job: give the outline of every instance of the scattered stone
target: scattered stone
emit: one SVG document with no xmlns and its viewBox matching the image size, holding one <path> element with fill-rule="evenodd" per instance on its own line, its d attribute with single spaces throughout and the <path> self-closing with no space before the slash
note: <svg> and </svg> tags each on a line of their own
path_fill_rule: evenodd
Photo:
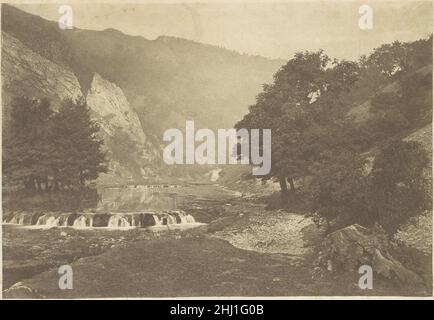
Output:
<svg viewBox="0 0 434 320">
<path fill-rule="evenodd" d="M 384 230 L 378 226 L 368 229 L 356 224 L 354 224 L 329 234 L 326 238 L 323 244 L 324 255 L 319 258 L 323 261 L 323 267 L 330 271 L 346 270 L 347 271 L 357 271 L 361 265 L 367 265 L 371 266 L 374 272 L 389 279 L 397 279 L 400 283 L 413 284 L 423 284 L 422 278 L 412 271 L 406 268 L 402 263 L 392 256 L 392 247 Z"/>
<path fill-rule="evenodd" d="M 25 285 L 21 282 L 17 282 L 8 289 L 7 289 L 3 292 L 3 296 L 4 298 L 13 299 L 17 298 L 22 299 L 41 299 L 45 298 L 44 296 L 38 293 L 38 291 L 32 288 Z"/>
<path fill-rule="evenodd" d="M 323 231 L 314 225 L 312 219 L 299 214 L 276 210 L 270 210 L 266 211 L 262 206 L 256 206 L 248 215 L 248 219 L 236 219 L 230 223 L 226 223 L 227 219 L 216 220 L 209 225 L 209 231 L 214 232 L 214 236 L 228 241 L 233 245 L 238 248 L 266 253 L 283 253 L 292 255 L 301 259 L 307 254 L 312 251 L 312 245 L 314 241 L 306 241 L 318 237 L 322 237 Z M 238 216 L 244 213 L 239 213 Z"/>
</svg>

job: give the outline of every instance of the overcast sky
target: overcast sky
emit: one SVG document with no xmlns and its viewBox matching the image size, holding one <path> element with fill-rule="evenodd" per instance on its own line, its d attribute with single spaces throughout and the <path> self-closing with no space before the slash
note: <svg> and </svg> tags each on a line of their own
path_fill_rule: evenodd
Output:
<svg viewBox="0 0 434 320">
<path fill-rule="evenodd" d="M 114 28 L 131 35 L 141 35 L 148 39 L 154 39 L 161 35 L 169 35 L 221 46 L 241 52 L 262 55 L 267 57 L 288 59 L 295 51 L 324 49 L 330 56 L 338 58 L 354 59 L 380 45 L 394 40 L 409 41 L 428 36 L 432 31 L 432 5 L 430 1 L 417 2 L 413 1 L 385 2 L 353 2 L 335 1 L 321 2 L 309 2 L 267 3 L 245 3 L 169 4 L 73 4 L 74 25 L 79 28 L 99 30 L 110 28 Z M 58 12 L 59 5 L 31 5 L 14 5 L 24 10 L 51 20 L 56 20 L 61 16 Z M 374 11 L 374 30 L 360 30 L 358 26 L 359 15 L 358 10 L 361 4 L 370 4 Z"/>
</svg>

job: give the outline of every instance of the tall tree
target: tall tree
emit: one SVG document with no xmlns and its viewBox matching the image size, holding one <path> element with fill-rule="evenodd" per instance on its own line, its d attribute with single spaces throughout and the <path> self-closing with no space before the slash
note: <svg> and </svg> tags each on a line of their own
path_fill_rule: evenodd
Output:
<svg viewBox="0 0 434 320">
<path fill-rule="evenodd" d="M 328 132 L 331 127 L 336 126 L 339 118 L 335 116 L 341 108 L 337 98 L 341 92 L 347 91 L 358 78 L 358 65 L 351 62 L 332 60 L 321 51 L 298 53 L 274 75 L 274 84 L 264 86 L 263 92 L 257 97 L 256 104 L 250 107 L 249 113 L 236 125 L 236 129 L 245 128 L 267 128 L 272 130 L 272 166 L 270 174 L 263 179 L 275 178 L 279 180 L 282 191 L 287 191 L 287 180 L 289 184 L 294 191 L 294 179 L 308 174 L 310 165 L 321 158 L 322 152 L 334 143 Z"/>
<path fill-rule="evenodd" d="M 390 44 L 385 44 L 375 49 L 371 55 L 364 60 L 367 65 L 373 65 L 379 68 L 381 72 L 389 77 L 397 76 L 398 74 L 407 72 L 421 67 L 431 63 L 432 65 L 432 34 L 426 39 L 422 39 L 412 42 L 403 42 L 395 41 Z"/>
<path fill-rule="evenodd" d="M 56 182 L 60 185 L 71 187 L 82 188 L 86 182 L 97 178 L 100 172 L 107 172 L 107 161 L 106 156 L 102 149 L 103 143 L 102 139 L 98 137 L 99 127 L 97 123 L 90 118 L 90 111 L 84 99 L 79 99 L 75 101 L 69 100 L 64 101 L 58 113 L 54 116 L 52 125 L 53 141 L 56 151 L 56 156 L 53 160 L 53 169 Z"/>
<path fill-rule="evenodd" d="M 52 188 L 83 188 L 86 182 L 97 178 L 100 172 L 107 172 L 107 162 L 102 147 L 103 141 L 98 136 L 99 127 L 95 121 L 91 120 L 88 107 L 83 99 L 75 101 L 69 100 L 65 101 L 58 112 L 53 112 L 48 99 L 30 99 L 26 97 L 18 97 L 13 100 L 11 106 L 11 119 L 8 128 L 4 133 L 3 146 L 3 165 L 4 181 L 10 185 L 36 190 L 48 190 Z"/>
<path fill-rule="evenodd" d="M 11 118 L 9 128 L 5 133 L 3 141 L 3 171 L 7 181 L 11 184 L 22 184 L 31 189 L 41 189 L 47 186 L 48 177 L 50 174 L 50 162 L 54 147 L 51 143 L 50 123 L 52 119 L 53 112 L 47 99 L 30 99 L 26 97 L 16 97 L 11 103 Z"/>
</svg>

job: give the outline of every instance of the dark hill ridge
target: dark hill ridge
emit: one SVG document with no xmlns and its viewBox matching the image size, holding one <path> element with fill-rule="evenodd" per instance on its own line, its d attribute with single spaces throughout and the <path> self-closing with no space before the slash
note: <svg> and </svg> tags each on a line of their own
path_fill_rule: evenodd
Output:
<svg viewBox="0 0 434 320">
<path fill-rule="evenodd" d="M 139 36 L 130 36 L 113 29 L 98 31 L 77 29 L 71 30 L 60 30 L 56 22 L 49 21 L 27 13 L 8 5 L 2 5 L 2 29 L 19 40 L 33 51 L 56 63 L 69 67 L 79 80 L 82 92 L 87 93 L 95 72 L 120 87 L 123 91 L 132 107 L 137 113 L 146 133 L 160 136 L 167 127 L 184 127 L 186 119 L 195 120 L 199 126 L 214 128 L 225 128 L 230 127 L 247 112 L 248 105 L 252 104 L 263 83 L 270 82 L 273 75 L 284 61 L 270 60 L 262 57 L 245 55 L 229 50 L 188 40 L 164 36 L 152 41 Z"/>
</svg>

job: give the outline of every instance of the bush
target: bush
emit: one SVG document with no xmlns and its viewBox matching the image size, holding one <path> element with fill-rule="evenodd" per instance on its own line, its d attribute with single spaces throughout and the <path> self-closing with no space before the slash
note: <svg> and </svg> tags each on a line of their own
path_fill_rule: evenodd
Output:
<svg viewBox="0 0 434 320">
<path fill-rule="evenodd" d="M 372 184 L 369 197 L 372 204 L 373 213 L 375 217 L 385 230 L 392 234 L 411 217 L 431 208 L 431 203 L 430 194 L 426 192 L 426 188 L 427 178 L 424 177 L 423 170 L 428 165 L 429 159 L 428 154 L 419 143 L 413 142 L 395 141 L 380 151 L 375 160 L 371 174 L 372 178 Z"/>
<path fill-rule="evenodd" d="M 423 172 L 427 166 L 429 159 L 427 153 L 419 143 L 413 142 L 395 141 L 380 151 L 374 161 L 372 171 L 368 172 L 360 159 L 349 154 L 343 155 L 327 164 L 322 165 L 316 174 L 313 192 L 314 203 L 318 214 L 329 221 L 333 220 L 335 228 L 340 228 L 356 223 L 369 227 L 373 226 L 377 222 L 390 234 L 394 234 L 398 228 L 407 222 L 409 218 L 431 208 L 431 194 L 427 189 L 428 177 L 424 177 Z"/>
<path fill-rule="evenodd" d="M 336 229 L 342 227 L 355 223 L 363 225 L 369 225 L 372 221 L 369 209 L 367 196 L 369 187 L 369 178 L 364 173 L 365 169 L 364 162 L 352 153 L 343 153 L 338 157 L 328 163 L 320 165 L 313 182 L 313 197 L 314 207 L 319 215 L 325 218 L 329 221 L 334 220 Z"/>
</svg>

